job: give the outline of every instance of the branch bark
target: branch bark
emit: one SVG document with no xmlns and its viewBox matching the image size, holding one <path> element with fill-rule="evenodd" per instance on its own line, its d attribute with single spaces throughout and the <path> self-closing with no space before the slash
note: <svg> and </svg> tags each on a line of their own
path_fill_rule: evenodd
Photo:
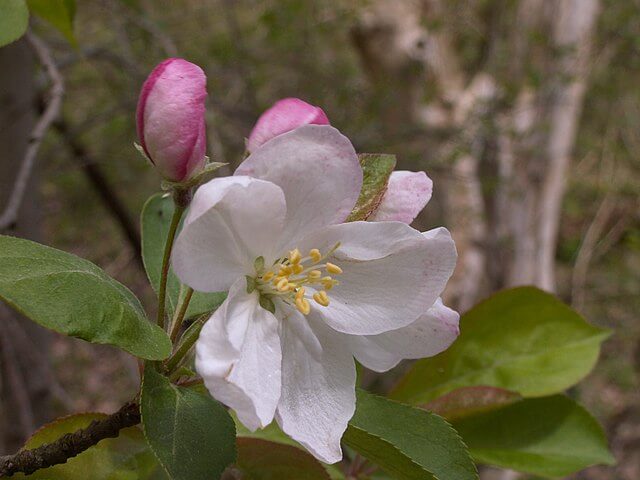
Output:
<svg viewBox="0 0 640 480">
<path fill-rule="evenodd" d="M 26 151 L 10 197 L 5 209 L 0 216 L 0 232 L 11 228 L 15 225 L 21 205 L 24 199 L 30 177 L 35 166 L 36 157 L 43 139 L 47 131 L 60 112 L 64 90 L 63 78 L 56 65 L 51 52 L 44 42 L 31 32 L 27 32 L 25 36 L 45 70 L 52 83 L 50 100 L 43 114 L 36 124 L 31 134 L 28 146 Z"/>
<path fill-rule="evenodd" d="M 137 225 L 132 220 L 126 207 L 96 161 L 90 155 L 85 146 L 72 132 L 67 122 L 63 119 L 54 123 L 54 127 L 68 147 L 74 158 L 100 197 L 104 205 L 116 221 L 132 249 L 135 253 L 137 262 L 142 266 L 141 245 L 141 239 Z"/>
<path fill-rule="evenodd" d="M 136 425 L 141 421 L 139 406 L 136 402 L 129 402 L 124 405 L 115 413 L 102 420 L 95 420 L 86 428 L 65 435 L 53 442 L 31 450 L 22 450 L 13 455 L 0 457 L 0 477 L 11 476 L 16 473 L 30 474 L 38 470 L 67 462 L 71 458 L 73 458 L 104 439 L 117 437 L 122 429 Z"/>
</svg>

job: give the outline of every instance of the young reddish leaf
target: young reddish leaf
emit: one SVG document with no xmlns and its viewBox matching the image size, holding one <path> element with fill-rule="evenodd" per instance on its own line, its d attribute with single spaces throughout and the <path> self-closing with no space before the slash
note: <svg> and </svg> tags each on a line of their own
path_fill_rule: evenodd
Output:
<svg viewBox="0 0 640 480">
<path fill-rule="evenodd" d="M 464 387 L 457 389 L 426 404 L 422 408 L 442 416 L 449 421 L 457 420 L 477 414 L 484 413 L 509 405 L 521 399 L 522 396 L 514 392 L 499 388 L 483 386 L 475 387 Z"/>
<path fill-rule="evenodd" d="M 243 480 L 283 480 L 287 479 L 304 480 L 329 480 L 329 476 L 322 464 L 311 455 L 297 447 L 256 438 L 246 438 L 238 437 L 237 442 L 238 457 L 235 468 L 241 472 Z"/>
</svg>

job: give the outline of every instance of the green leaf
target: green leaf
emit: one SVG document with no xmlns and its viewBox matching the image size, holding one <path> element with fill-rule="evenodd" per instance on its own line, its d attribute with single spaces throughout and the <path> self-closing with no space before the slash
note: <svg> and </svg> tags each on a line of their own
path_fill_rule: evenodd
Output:
<svg viewBox="0 0 640 480">
<path fill-rule="evenodd" d="M 241 472 L 243 480 L 329 480 L 329 476 L 321 463 L 308 453 L 296 447 L 255 438 L 241 438 L 237 438 L 238 457 L 235 468 Z"/>
<path fill-rule="evenodd" d="M 533 287 L 523 287 L 499 292 L 463 315 L 460 323 L 461 335 L 450 348 L 438 356 L 418 361 L 400 381 L 389 396 L 413 404 L 423 404 L 458 388 L 468 386 L 491 386 L 516 392 L 526 397 L 544 396 L 560 392 L 575 384 L 588 374 L 597 361 L 601 342 L 608 337 L 609 332 L 589 324 L 577 313 L 551 295 Z"/>
<path fill-rule="evenodd" d="M 462 387 L 451 392 L 430 402 L 424 406 L 425 409 L 442 416 L 449 422 L 471 416 L 501 408 L 523 399 L 519 394 L 506 390 L 493 387 L 487 387 L 479 386 L 477 387 Z"/>
<path fill-rule="evenodd" d="M 141 409 L 144 434 L 153 452 L 172 480 L 209 480 L 220 477 L 227 466 L 235 461 L 236 454 L 234 422 L 222 405 L 206 394 L 187 388 L 179 387 L 170 383 L 168 379 L 156 371 L 151 365 L 147 364 L 145 370 L 141 396 Z"/>
<path fill-rule="evenodd" d="M 164 331 L 147 320 L 142 306 L 137 298 L 127 288 L 110 277 L 102 270 L 90 262 L 70 254 L 27 240 L 6 236 L 0 236 L 0 299 L 19 312 L 43 326 L 58 332 L 94 343 L 114 345 L 141 358 L 159 360 L 166 358 L 171 352 L 171 342 Z"/>
<path fill-rule="evenodd" d="M 455 427 L 467 443 L 474 458 L 479 462 L 516 470 L 546 477 L 562 477 L 592 465 L 599 464 L 611 465 L 615 461 L 608 449 L 606 439 L 601 427 L 585 409 L 566 396 L 555 396 L 524 400 L 498 410 L 465 419 L 455 423 Z"/>
<path fill-rule="evenodd" d="M 26 32 L 28 26 L 29 12 L 25 0 L 3 0 L 0 3 L 0 47 L 11 43 L 19 38 Z"/>
<path fill-rule="evenodd" d="M 141 480 L 166 478 L 149 448 L 139 427 L 132 427 L 121 430 L 117 438 L 104 439 L 87 450 L 63 464 L 39 470 L 28 476 L 17 474 L 12 478 L 18 479 L 41 480 L 87 480 L 87 472 L 91 472 L 91 480 Z M 103 419 L 108 415 L 96 413 L 83 413 L 59 419 L 39 429 L 25 444 L 24 449 L 32 449 L 56 440 L 66 433 L 70 433 L 86 427 L 93 421 Z"/>
<path fill-rule="evenodd" d="M 143 261 L 148 277 L 153 289 L 157 292 L 160 284 L 163 254 L 170 223 L 174 210 L 174 204 L 170 195 L 156 194 L 149 198 L 143 208 L 141 217 L 142 251 Z M 191 318 L 214 311 L 226 298 L 226 292 L 208 293 L 194 292 L 186 313 L 186 319 Z M 167 283 L 167 309 L 170 316 L 176 310 L 184 293 L 181 289 L 181 283 L 171 270 Z"/>
<path fill-rule="evenodd" d="M 401 480 L 457 480 L 478 479 L 478 474 L 465 445 L 452 427 L 443 419 L 435 414 L 372 395 L 361 390 L 357 390 L 357 408 L 342 441 L 366 458 L 380 466 L 395 478 Z"/>
<path fill-rule="evenodd" d="M 73 26 L 76 10 L 76 5 L 75 0 L 27 0 L 28 5 L 31 12 L 39 16 L 43 19 L 47 21 L 62 33 L 65 37 L 72 45 L 76 46 L 76 41 L 73 30 Z"/>
<path fill-rule="evenodd" d="M 359 158 L 363 171 L 363 183 L 360 195 L 354 208 L 347 221 L 353 221 L 366 220 L 377 208 L 386 192 L 388 180 L 396 164 L 396 159 L 395 155 L 383 154 L 359 154 Z"/>
</svg>

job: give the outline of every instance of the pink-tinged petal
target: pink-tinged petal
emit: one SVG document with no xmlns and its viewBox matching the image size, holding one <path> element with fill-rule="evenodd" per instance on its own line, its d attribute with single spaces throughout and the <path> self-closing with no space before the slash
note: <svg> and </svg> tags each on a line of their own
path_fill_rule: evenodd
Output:
<svg viewBox="0 0 640 480">
<path fill-rule="evenodd" d="M 355 151 L 350 141 L 332 126 L 307 125 L 274 138 L 252 153 L 236 170 L 235 175 L 246 175 L 275 183 L 283 189 L 288 207 L 287 216 L 282 236 L 284 240 L 283 249 L 295 246 L 296 240 L 313 231 L 328 225 L 342 222 L 350 213 L 359 195 L 362 184 L 362 171 Z"/>
<path fill-rule="evenodd" d="M 247 141 L 247 151 L 252 152 L 268 141 L 277 136 L 307 124 L 329 125 L 329 120 L 324 112 L 321 108 L 311 105 L 297 98 L 286 98 L 278 101 L 261 115 L 253 129 Z"/>
<path fill-rule="evenodd" d="M 203 328 L 196 344 L 196 368 L 212 396 L 234 410 L 242 423 L 251 430 L 265 427 L 272 421 L 281 393 L 281 362 L 282 358 L 279 331 L 279 323 L 275 316 L 258 305 L 258 293 L 246 294 L 246 282 L 243 277 L 235 283 L 231 289 L 228 297 Z"/>
<path fill-rule="evenodd" d="M 170 58 L 159 64 L 152 72 L 143 85 L 139 99 L 136 116 L 138 137 L 146 154 L 165 178 L 172 181 L 184 181 L 203 167 L 206 148 L 205 117 L 206 77 L 201 68 L 185 60 L 177 58 Z"/>
<path fill-rule="evenodd" d="M 342 460 L 341 438 L 355 410 L 355 388 L 356 374 L 354 361 L 343 336 L 332 331 L 311 314 L 297 329 L 293 329 L 285 320 L 282 324 L 282 393 L 276 412 L 276 419 L 283 431 L 306 448 L 318 459 L 329 464 Z M 323 346 L 319 357 L 312 347 L 317 341 Z"/>
<path fill-rule="evenodd" d="M 390 176 L 387 190 L 377 210 L 370 216 L 369 221 L 399 221 L 409 224 L 413 221 L 426 205 L 432 196 L 433 183 L 425 172 L 395 171 Z"/>
<path fill-rule="evenodd" d="M 399 329 L 373 336 L 348 336 L 349 345 L 356 359 L 366 367 L 377 372 L 383 372 L 395 367 L 402 359 L 416 359 L 430 357 L 438 354 L 447 349 L 459 335 L 459 314 L 442 303 L 441 299 L 437 299 L 433 306 L 410 325 Z"/>
<path fill-rule="evenodd" d="M 410 324 L 431 307 L 442 292 L 455 267 L 456 257 L 455 245 L 446 229 L 438 229 L 426 236 L 402 222 L 354 222 L 327 227 L 310 235 L 299 245 L 302 252 L 316 247 L 323 253 L 339 242 L 339 247 L 327 260 L 341 267 L 343 273 L 335 277 L 340 283 L 329 291 L 330 303 L 328 307 L 312 306 L 330 327 L 340 332 L 355 335 L 375 335 L 404 327 Z"/>
<path fill-rule="evenodd" d="M 264 256 L 267 262 L 274 260 L 275 250 L 284 222 L 286 208 L 283 191 L 273 183 L 248 177 L 235 176 L 214 179 L 202 186 L 196 191 L 182 228 L 176 240 L 172 256 L 172 267 L 181 281 L 196 290 L 210 292 L 227 290 L 238 277 L 255 273 L 253 263 L 258 256 Z"/>
</svg>

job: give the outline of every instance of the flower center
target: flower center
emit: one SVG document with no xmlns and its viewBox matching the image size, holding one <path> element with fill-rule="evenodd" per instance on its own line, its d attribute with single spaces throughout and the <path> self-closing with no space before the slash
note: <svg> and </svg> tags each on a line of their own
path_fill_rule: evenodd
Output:
<svg viewBox="0 0 640 480">
<path fill-rule="evenodd" d="M 257 276 L 253 278 L 247 277 L 247 286 L 248 290 L 258 289 L 260 293 L 262 306 L 266 308 L 273 304 L 273 298 L 278 298 L 291 305 L 295 306 L 302 314 L 307 315 L 311 307 L 310 300 L 326 308 L 330 302 L 328 291 L 340 283 L 331 276 L 342 274 L 342 269 L 338 266 L 325 260 L 341 245 L 338 243 L 324 254 L 318 248 L 311 249 L 305 257 L 297 248 L 289 252 L 288 256 L 277 259 L 270 268 L 264 268 L 264 257 L 258 257 L 254 263 Z M 316 292 L 311 295 L 306 291 L 309 287 Z"/>
</svg>

